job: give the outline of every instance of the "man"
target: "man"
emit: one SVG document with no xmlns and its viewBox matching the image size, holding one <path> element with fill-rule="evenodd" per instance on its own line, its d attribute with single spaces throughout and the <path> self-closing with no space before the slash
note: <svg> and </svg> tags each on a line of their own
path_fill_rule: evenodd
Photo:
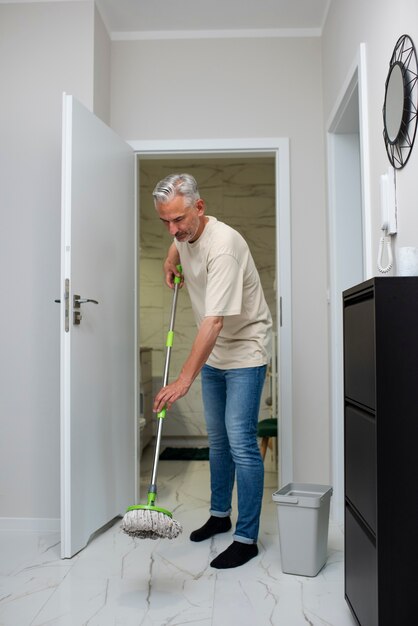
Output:
<svg viewBox="0 0 418 626">
<path fill-rule="evenodd" d="M 238 502 L 238 515 L 233 543 L 210 563 L 212 567 L 222 569 L 240 566 L 258 554 L 257 542 L 263 490 L 264 469 L 256 437 L 260 399 L 270 354 L 272 320 L 264 296 L 258 273 L 247 244 L 238 232 L 214 218 L 205 216 L 205 204 L 199 193 L 195 179 L 190 174 L 173 174 L 158 183 L 153 192 L 155 206 L 161 220 L 174 240 L 169 249 L 164 265 L 165 281 L 173 289 L 175 275 L 179 275 L 176 266 L 181 263 L 198 329 L 193 345 L 177 379 L 160 390 L 154 401 L 154 411 L 159 412 L 164 406 L 168 408 L 186 393 L 201 370 L 203 400 L 210 450 L 211 499 L 209 521 L 189 535 L 192 541 L 201 541 L 230 529 L 231 500 L 235 476 L 237 480 Z"/>
</svg>

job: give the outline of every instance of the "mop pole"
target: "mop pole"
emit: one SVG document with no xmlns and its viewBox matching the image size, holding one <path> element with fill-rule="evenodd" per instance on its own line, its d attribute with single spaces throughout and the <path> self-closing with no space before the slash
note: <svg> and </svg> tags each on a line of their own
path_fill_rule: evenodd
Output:
<svg viewBox="0 0 418 626">
<path fill-rule="evenodd" d="M 163 422 L 166 415 L 166 406 L 157 414 L 158 426 L 153 463 L 151 482 L 148 492 L 148 500 L 146 505 L 135 505 L 128 508 L 122 521 L 122 530 L 127 534 L 133 537 L 154 539 L 163 538 L 175 539 L 182 531 L 182 527 L 172 516 L 171 512 L 163 508 L 155 506 L 157 491 L 157 472 Z M 167 386 L 171 351 L 174 334 L 174 325 L 178 291 L 181 277 L 174 276 L 174 290 L 170 322 L 166 343 L 166 354 L 163 381 L 163 387 Z M 182 267 L 177 265 L 178 272 L 182 273 Z"/>
<path fill-rule="evenodd" d="M 175 275 L 174 280 L 174 290 L 169 327 L 166 342 L 166 349 L 164 370 L 162 386 L 165 387 L 168 383 L 171 352 L 174 336 L 174 326 L 176 313 L 178 292 L 181 277 Z M 158 422 L 155 450 L 152 470 L 151 481 L 148 492 L 148 504 L 153 504 L 155 500 L 157 475 L 159 456 L 161 444 L 163 421 L 166 416 L 166 409 L 165 407 L 157 414 Z M 176 267 L 180 272 L 182 271 L 181 264 Z M 155 497 L 151 497 L 153 493 Z"/>
</svg>

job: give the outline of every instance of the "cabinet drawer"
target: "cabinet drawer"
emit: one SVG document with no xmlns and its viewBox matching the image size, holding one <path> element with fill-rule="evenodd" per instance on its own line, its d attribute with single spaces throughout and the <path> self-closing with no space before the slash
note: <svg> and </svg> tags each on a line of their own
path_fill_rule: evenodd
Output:
<svg viewBox="0 0 418 626">
<path fill-rule="evenodd" d="M 346 495 L 372 529 L 376 534 L 376 426 L 375 421 L 371 416 L 352 406 L 346 404 L 345 411 L 345 489 Z"/>
<path fill-rule="evenodd" d="M 345 516 L 345 595 L 360 624 L 364 626 L 378 626 L 377 568 L 377 557 L 376 548 L 368 534 L 348 507 L 346 505 Z"/>
<path fill-rule="evenodd" d="M 344 310 L 344 371 L 345 395 L 353 400 L 375 410 L 375 334 L 374 311 L 374 302 L 372 298 L 346 303 Z"/>
</svg>

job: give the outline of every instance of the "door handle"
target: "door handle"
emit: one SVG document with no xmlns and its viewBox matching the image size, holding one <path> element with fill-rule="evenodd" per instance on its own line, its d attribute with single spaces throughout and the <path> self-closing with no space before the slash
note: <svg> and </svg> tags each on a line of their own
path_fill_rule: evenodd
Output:
<svg viewBox="0 0 418 626">
<path fill-rule="evenodd" d="M 82 298 L 78 295 L 74 294 L 73 297 L 73 308 L 75 309 L 79 309 L 81 304 L 88 303 L 100 304 L 97 300 L 86 298 Z"/>
<path fill-rule="evenodd" d="M 79 311 L 81 304 L 90 303 L 98 304 L 100 303 L 96 300 L 88 298 L 81 298 L 80 295 L 74 294 L 73 297 L 73 324 L 78 326 L 81 322 L 82 316 L 80 311 Z"/>
</svg>

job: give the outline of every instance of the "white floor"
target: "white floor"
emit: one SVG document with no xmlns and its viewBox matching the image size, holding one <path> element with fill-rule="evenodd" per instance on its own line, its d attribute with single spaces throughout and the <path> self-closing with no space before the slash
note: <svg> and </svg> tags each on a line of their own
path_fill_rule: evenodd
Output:
<svg viewBox="0 0 418 626">
<path fill-rule="evenodd" d="M 159 464 L 159 504 L 171 510 L 184 528 L 183 534 L 175 540 L 133 540 L 121 532 L 119 519 L 108 530 L 95 537 L 85 549 L 71 560 L 59 560 L 59 535 L 0 531 L 0 626 L 180 626 L 227 626 L 236 624 L 242 626 L 356 626 L 344 599 L 343 584 L 343 538 L 341 529 L 330 522 L 327 564 L 316 577 L 312 578 L 283 574 L 281 570 L 277 518 L 277 506 L 272 500 L 272 494 L 277 488 L 277 476 L 266 467 L 265 489 L 258 556 L 242 567 L 230 570 L 214 570 L 208 563 L 231 543 L 231 532 L 198 544 L 188 541 L 189 532 L 206 521 L 208 513 L 209 476 L 207 462 L 164 461 Z M 146 494 L 151 463 L 151 451 L 146 451 L 142 465 L 142 473 L 145 479 L 142 493 Z"/>
</svg>

